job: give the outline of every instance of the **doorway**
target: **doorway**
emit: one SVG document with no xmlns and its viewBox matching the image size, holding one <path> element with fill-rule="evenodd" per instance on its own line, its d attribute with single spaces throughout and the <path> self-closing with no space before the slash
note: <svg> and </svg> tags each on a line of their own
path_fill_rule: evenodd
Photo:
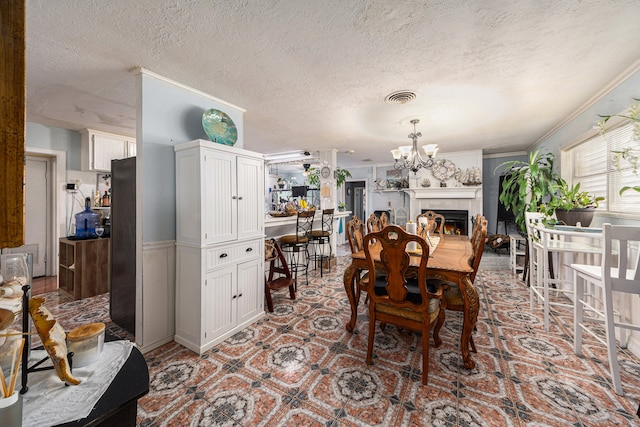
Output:
<svg viewBox="0 0 640 427">
<path fill-rule="evenodd" d="M 366 213 L 366 181 L 350 181 L 345 183 L 345 199 L 346 209 L 352 212 L 352 214 L 364 221 Z"/>
<path fill-rule="evenodd" d="M 25 237 L 23 246 L 3 249 L 2 253 L 28 253 L 32 255 L 33 266 L 32 277 L 38 277 L 52 275 L 53 245 L 52 233 L 53 223 L 52 205 L 53 183 L 52 174 L 53 166 L 51 157 L 34 156 L 27 155 L 25 162 Z"/>
</svg>

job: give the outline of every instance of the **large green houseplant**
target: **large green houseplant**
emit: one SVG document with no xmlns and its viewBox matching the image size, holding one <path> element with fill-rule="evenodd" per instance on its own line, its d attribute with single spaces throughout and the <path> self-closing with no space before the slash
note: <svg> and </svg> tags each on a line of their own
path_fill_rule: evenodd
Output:
<svg viewBox="0 0 640 427">
<path fill-rule="evenodd" d="M 517 226 L 522 234 L 526 234 L 525 212 L 535 212 L 546 197 L 554 192 L 555 187 L 561 178 L 553 169 L 554 155 L 550 152 L 538 150 L 530 153 L 528 162 L 517 160 L 504 162 L 493 171 L 501 170 L 505 175 L 500 194 L 499 199 L 506 209 L 513 212 Z"/>
</svg>

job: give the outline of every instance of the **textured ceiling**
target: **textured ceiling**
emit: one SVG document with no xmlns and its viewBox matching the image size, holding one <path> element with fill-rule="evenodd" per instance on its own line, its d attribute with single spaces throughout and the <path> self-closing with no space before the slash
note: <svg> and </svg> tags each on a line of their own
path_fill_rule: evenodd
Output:
<svg viewBox="0 0 640 427">
<path fill-rule="evenodd" d="M 420 118 L 421 144 L 436 141 L 444 152 L 483 148 L 486 154 L 527 149 L 640 57 L 639 0 L 484 0 L 367 1 L 363 0 L 216 1 L 206 0 L 28 0 L 27 5 L 27 121 L 75 129 L 87 128 L 135 135 L 135 77 L 128 71 L 138 66 L 245 108 L 245 148 L 265 153 L 304 149 L 312 151 L 336 148 L 343 167 L 391 162 L 390 149 L 409 143 L 410 118 Z M 384 96 L 398 90 L 415 90 L 417 99 L 405 105 L 385 105 Z"/>
</svg>

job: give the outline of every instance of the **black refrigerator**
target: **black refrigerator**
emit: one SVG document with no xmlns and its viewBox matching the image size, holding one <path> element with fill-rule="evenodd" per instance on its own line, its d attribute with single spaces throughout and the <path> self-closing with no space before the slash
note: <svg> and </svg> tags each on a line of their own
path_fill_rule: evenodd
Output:
<svg viewBox="0 0 640 427">
<path fill-rule="evenodd" d="M 135 335 L 136 291 L 136 157 L 111 161 L 111 244 L 110 291 L 110 315 L 113 322 Z"/>
</svg>

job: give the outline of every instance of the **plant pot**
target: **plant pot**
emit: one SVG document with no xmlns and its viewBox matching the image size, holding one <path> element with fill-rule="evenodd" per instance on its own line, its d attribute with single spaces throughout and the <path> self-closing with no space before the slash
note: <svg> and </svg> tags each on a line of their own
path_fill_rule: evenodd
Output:
<svg viewBox="0 0 640 427">
<path fill-rule="evenodd" d="M 565 210 L 558 209 L 555 211 L 557 220 L 567 225 L 576 226 L 578 222 L 584 227 L 588 227 L 592 220 L 595 213 L 595 208 L 580 208 L 578 209 L 573 209 L 569 211 Z"/>
</svg>

